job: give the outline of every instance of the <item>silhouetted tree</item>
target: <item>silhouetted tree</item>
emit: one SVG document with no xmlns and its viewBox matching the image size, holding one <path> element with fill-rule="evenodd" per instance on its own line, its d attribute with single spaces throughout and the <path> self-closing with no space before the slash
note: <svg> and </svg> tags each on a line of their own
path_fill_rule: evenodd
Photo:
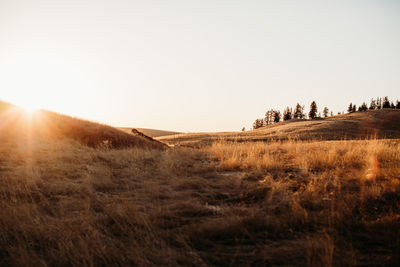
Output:
<svg viewBox="0 0 400 267">
<path fill-rule="evenodd" d="M 400 109 L 400 101 L 398 100 L 397 99 L 396 105 L 396 109 Z"/>
<path fill-rule="evenodd" d="M 382 99 L 378 97 L 376 103 L 377 103 L 376 106 L 378 110 L 382 108 Z"/>
<path fill-rule="evenodd" d="M 358 110 L 361 111 L 366 111 L 368 108 L 365 102 L 363 102 L 361 106 L 360 105 Z"/>
<path fill-rule="evenodd" d="M 387 96 L 385 96 L 382 104 L 382 108 L 390 108 L 390 102 Z"/>
<path fill-rule="evenodd" d="M 263 119 L 256 119 L 254 123 L 253 124 L 253 129 L 257 129 L 263 126 Z"/>
<path fill-rule="evenodd" d="M 298 103 L 297 103 L 294 111 L 293 118 L 300 119 L 306 118 L 305 117 L 304 110 L 304 106 L 302 106 Z"/>
<path fill-rule="evenodd" d="M 323 115 L 325 118 L 328 117 L 329 111 L 330 110 L 326 107 L 324 107 L 323 111 Z"/>
<path fill-rule="evenodd" d="M 317 106 L 315 101 L 312 101 L 312 103 L 310 105 L 309 118 L 314 119 L 316 117 L 317 113 Z"/>
<path fill-rule="evenodd" d="M 390 108 L 395 109 L 396 107 L 392 101 L 390 104 Z"/>
<path fill-rule="evenodd" d="M 268 125 L 273 123 L 274 121 L 274 110 L 270 109 L 272 110 L 268 110 L 265 114 L 264 121 L 264 125 Z"/>
<path fill-rule="evenodd" d="M 347 110 L 348 113 L 352 113 L 353 111 L 353 105 L 354 104 L 350 103 Z"/>
<path fill-rule="evenodd" d="M 280 111 L 278 111 L 274 110 L 274 119 L 273 117 L 274 123 L 275 123 L 279 122 L 281 119 L 281 115 Z"/>
<path fill-rule="evenodd" d="M 355 104 L 354 104 L 352 108 L 352 112 L 356 112 L 357 108 Z"/>
<path fill-rule="evenodd" d="M 377 108 L 376 103 L 376 102 L 372 97 L 369 108 L 371 110 L 373 110 Z"/>
<path fill-rule="evenodd" d="M 242 132 L 246 132 L 244 131 L 246 130 L 244 126 L 242 129 Z"/>
<path fill-rule="evenodd" d="M 283 119 L 284 121 L 291 120 L 293 115 L 292 112 L 292 108 L 286 107 L 284 111 L 283 112 Z"/>
</svg>

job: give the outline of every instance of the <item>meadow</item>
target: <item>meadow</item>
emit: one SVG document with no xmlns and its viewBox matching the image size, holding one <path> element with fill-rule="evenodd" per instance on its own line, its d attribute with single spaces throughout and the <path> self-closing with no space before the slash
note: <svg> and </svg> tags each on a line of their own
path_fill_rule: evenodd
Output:
<svg viewBox="0 0 400 267">
<path fill-rule="evenodd" d="M 400 260 L 400 140 L 317 141 L 235 142 L 224 140 L 197 149 L 181 147 L 160 150 L 154 146 L 114 149 L 105 146 L 91 147 L 72 138 L 51 139 L 25 131 L 17 134 L 0 135 L 0 265 L 25 266 L 96 266 L 103 265 L 124 266 L 128 265 L 145 266 L 206 266 L 303 265 L 314 266 L 397 265 Z"/>
</svg>

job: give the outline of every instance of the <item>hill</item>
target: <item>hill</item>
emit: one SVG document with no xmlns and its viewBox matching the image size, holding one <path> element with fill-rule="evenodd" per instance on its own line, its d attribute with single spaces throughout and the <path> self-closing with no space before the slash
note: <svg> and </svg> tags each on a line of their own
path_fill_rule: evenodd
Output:
<svg viewBox="0 0 400 267">
<path fill-rule="evenodd" d="M 48 111 L 43 110 L 37 111 L 32 114 L 28 114 L 22 109 L 8 103 L 0 102 L 0 116 L 1 134 L 26 135 L 27 133 L 32 134 L 35 138 L 54 139 L 59 139 L 68 138 L 79 142 L 90 147 L 98 147 L 121 148 L 132 147 L 155 148 L 165 148 L 165 145 L 158 141 L 138 135 L 128 134 L 116 128 L 109 126 Z"/>
<path fill-rule="evenodd" d="M 118 129 L 130 133 L 132 132 L 132 129 L 136 129 L 149 136 L 154 138 L 158 137 L 175 135 L 177 134 L 181 134 L 180 132 L 170 131 L 153 129 L 143 128 L 136 128 L 122 127 L 118 127 Z"/>
<path fill-rule="evenodd" d="M 180 145 L 197 146 L 210 144 L 219 140 L 243 142 L 246 141 L 263 141 L 286 140 L 292 139 L 301 140 L 343 140 L 366 139 L 374 138 L 381 139 L 393 139 L 400 138 L 400 110 L 394 109 L 384 109 L 380 110 L 374 110 L 363 112 L 359 112 L 311 120 L 291 120 L 270 125 L 246 132 L 199 133 L 181 134 L 170 137 L 161 137 L 156 139 L 175 145 Z"/>
<path fill-rule="evenodd" d="M 0 106 L 0 266 L 285 266 L 399 266 L 400 230 L 400 168 L 400 140 L 323 141 L 305 142 L 292 140 L 287 142 L 221 142 L 199 149 L 159 149 L 159 144 L 151 139 L 122 132 L 110 127 L 48 112 L 39 112 L 32 116 L 11 105 L 5 104 Z M 107 149 L 115 146 L 126 149 Z"/>
</svg>

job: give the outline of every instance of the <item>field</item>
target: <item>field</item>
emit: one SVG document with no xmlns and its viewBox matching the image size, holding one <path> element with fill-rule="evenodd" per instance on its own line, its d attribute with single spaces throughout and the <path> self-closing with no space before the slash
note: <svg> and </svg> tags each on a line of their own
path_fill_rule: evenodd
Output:
<svg viewBox="0 0 400 267">
<path fill-rule="evenodd" d="M 317 140 L 233 141 L 221 138 L 216 142 L 196 148 L 182 147 L 168 148 L 122 135 L 133 142 L 117 149 L 106 145 L 92 146 L 79 136 L 60 131 L 57 138 L 22 126 L 28 122 L 19 122 L 21 127 L 6 127 L 3 118 L 0 139 L 0 266 L 96 266 L 100 265 L 175 266 L 247 266 L 260 265 L 357 266 L 398 265 L 400 261 L 400 139 L 344 140 L 325 141 Z"/>
<path fill-rule="evenodd" d="M 256 142 L 260 141 L 267 142 L 271 142 L 283 140 L 352 140 L 373 139 L 377 138 L 382 139 L 391 139 L 400 137 L 400 110 L 388 109 L 382 109 L 380 110 L 369 110 L 365 112 L 359 112 L 312 120 L 301 120 L 295 119 L 266 126 L 255 130 L 243 132 L 198 133 L 184 134 L 180 134 L 169 136 L 163 136 L 155 139 L 174 145 L 197 147 L 208 145 L 221 140 L 227 141 L 244 142 Z"/>
</svg>

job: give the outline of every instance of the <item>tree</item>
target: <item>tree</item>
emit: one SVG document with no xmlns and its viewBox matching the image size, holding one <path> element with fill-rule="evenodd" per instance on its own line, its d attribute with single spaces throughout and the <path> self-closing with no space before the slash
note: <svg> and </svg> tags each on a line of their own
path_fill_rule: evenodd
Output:
<svg viewBox="0 0 400 267">
<path fill-rule="evenodd" d="M 354 104 L 352 108 L 352 112 L 356 112 L 356 110 L 357 108 L 355 104 Z"/>
<path fill-rule="evenodd" d="M 328 117 L 329 111 L 330 110 L 326 107 L 324 107 L 323 111 L 323 115 L 325 118 Z"/>
<path fill-rule="evenodd" d="M 273 123 L 274 119 L 274 110 L 270 109 L 272 110 L 268 110 L 265 114 L 264 121 L 264 125 L 268 125 Z"/>
<path fill-rule="evenodd" d="M 376 102 L 377 102 L 376 106 L 378 110 L 382 108 L 382 99 L 378 97 Z"/>
<path fill-rule="evenodd" d="M 244 131 L 246 130 L 244 126 L 242 129 L 242 132 L 246 132 Z"/>
<path fill-rule="evenodd" d="M 353 105 L 354 104 L 350 103 L 347 110 L 348 113 L 352 113 L 353 111 Z"/>
<path fill-rule="evenodd" d="M 273 119 L 274 123 L 278 123 L 281 119 L 281 114 L 279 110 L 278 111 L 274 110 L 274 117 Z"/>
<path fill-rule="evenodd" d="M 293 116 L 292 108 L 286 107 L 284 111 L 283 112 L 283 119 L 284 121 L 291 120 Z"/>
<path fill-rule="evenodd" d="M 390 108 L 390 102 L 387 96 L 385 96 L 382 104 L 382 108 Z"/>
<path fill-rule="evenodd" d="M 257 129 L 263 126 L 263 119 L 256 119 L 254 123 L 253 124 L 253 129 Z"/>
<path fill-rule="evenodd" d="M 293 114 L 293 118 L 300 119 L 306 118 L 305 117 L 304 110 L 304 106 L 302 106 L 298 103 L 297 102 L 294 113 Z"/>
<path fill-rule="evenodd" d="M 398 100 L 397 99 L 396 105 L 396 109 L 400 109 L 400 101 Z"/>
<path fill-rule="evenodd" d="M 367 111 L 368 108 L 365 102 L 363 102 L 361 106 L 360 105 L 358 110 L 361 111 Z"/>
<path fill-rule="evenodd" d="M 312 103 L 310 105 L 309 118 L 314 119 L 316 117 L 317 113 L 317 106 L 315 101 L 312 101 Z"/>
<path fill-rule="evenodd" d="M 395 109 L 395 106 L 393 102 L 390 103 L 390 108 Z"/>
<path fill-rule="evenodd" d="M 372 98 L 371 100 L 369 109 L 372 110 L 376 109 L 376 101 Z"/>
</svg>

